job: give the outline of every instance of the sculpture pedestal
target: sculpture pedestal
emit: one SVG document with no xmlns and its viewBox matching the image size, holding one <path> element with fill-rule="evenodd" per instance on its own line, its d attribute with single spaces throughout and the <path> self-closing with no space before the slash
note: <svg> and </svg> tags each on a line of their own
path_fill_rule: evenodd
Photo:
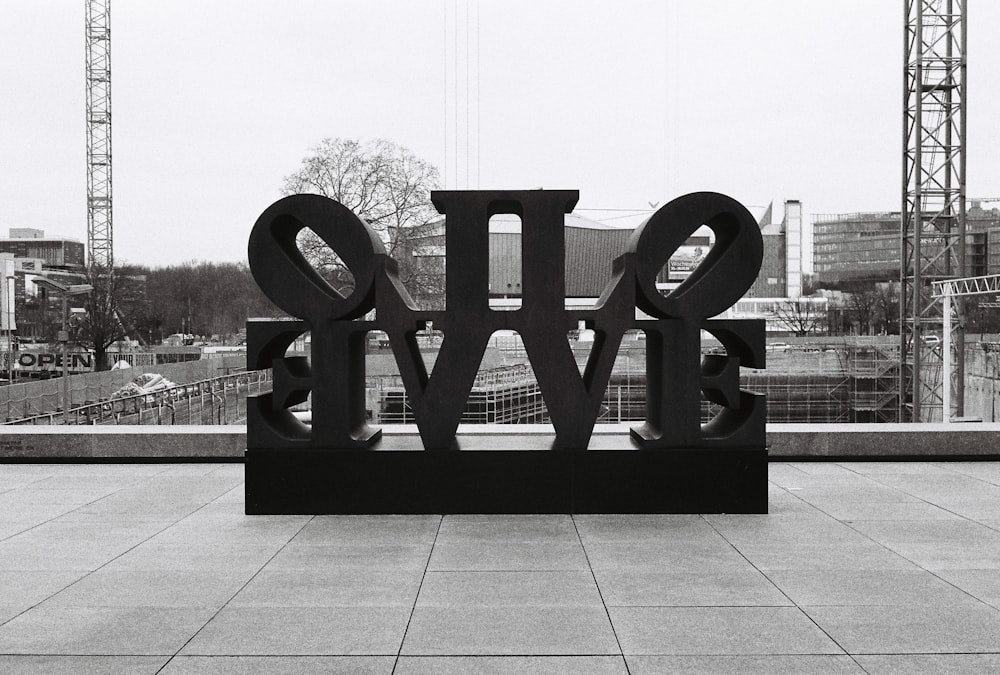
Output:
<svg viewBox="0 0 1000 675">
<path fill-rule="evenodd" d="M 383 439 L 377 449 L 340 451 L 316 449 L 248 449 L 246 455 L 246 514 L 430 514 L 479 513 L 483 514 L 548 513 L 767 513 L 767 455 L 765 447 L 647 451 L 633 449 L 625 438 L 622 447 L 594 447 L 582 453 L 530 448 L 539 442 L 529 437 L 519 445 L 516 436 L 477 435 L 473 443 L 459 436 L 460 452 L 438 452 L 419 450 L 419 438 L 411 441 L 417 447 L 409 448 L 405 437 Z"/>
</svg>

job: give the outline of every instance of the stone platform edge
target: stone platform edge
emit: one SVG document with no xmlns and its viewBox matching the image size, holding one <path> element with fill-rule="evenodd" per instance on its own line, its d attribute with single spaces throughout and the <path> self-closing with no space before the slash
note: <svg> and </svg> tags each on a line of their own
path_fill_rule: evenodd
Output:
<svg viewBox="0 0 1000 675">
<path fill-rule="evenodd" d="M 0 462 L 49 461 L 243 461 L 246 449 L 246 425 L 108 426 L 0 426 Z M 766 440 L 769 459 L 908 459 L 1000 459 L 1000 423 L 963 423 L 943 424 L 768 424 Z M 459 437 L 469 439 L 468 446 L 492 443 L 491 436 L 506 447 L 522 442 L 526 449 L 542 449 L 553 431 L 546 425 L 469 425 L 460 428 Z M 597 426 L 591 448 L 628 443 L 628 424 Z M 385 438 L 416 437 L 416 427 L 408 425 L 382 427 Z"/>
</svg>

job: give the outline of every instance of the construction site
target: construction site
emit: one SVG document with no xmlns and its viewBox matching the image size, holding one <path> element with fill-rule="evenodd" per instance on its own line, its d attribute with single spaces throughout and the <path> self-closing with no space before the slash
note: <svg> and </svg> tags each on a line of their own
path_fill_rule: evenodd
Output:
<svg viewBox="0 0 1000 675">
<path fill-rule="evenodd" d="M 741 388 L 767 397 L 767 418 L 769 422 L 791 423 L 889 423 L 899 421 L 900 356 L 897 336 L 792 338 L 767 349 L 767 369 L 742 369 Z M 469 398 L 462 422 L 469 424 L 519 424 L 548 422 L 545 406 L 526 354 L 515 335 L 494 339 Z M 624 341 L 605 393 L 599 423 L 618 423 L 645 420 L 646 381 L 645 366 L 645 342 L 633 333 Z M 968 343 L 967 361 L 971 372 L 965 391 L 967 421 L 996 421 L 995 395 L 1000 387 L 1000 336 L 978 336 Z M 379 424 L 410 424 L 415 422 L 400 378 L 384 355 L 369 356 L 368 409 L 373 422 Z M 932 385 L 942 377 L 941 344 L 927 344 L 923 348 L 925 375 Z M 586 341 L 572 345 L 581 369 L 585 363 L 590 346 Z M 718 412 L 711 403 L 702 400 L 703 422 L 707 422 Z M 943 421 L 941 408 L 925 410 L 929 421 Z M 433 349 L 426 358 L 433 364 Z"/>
</svg>

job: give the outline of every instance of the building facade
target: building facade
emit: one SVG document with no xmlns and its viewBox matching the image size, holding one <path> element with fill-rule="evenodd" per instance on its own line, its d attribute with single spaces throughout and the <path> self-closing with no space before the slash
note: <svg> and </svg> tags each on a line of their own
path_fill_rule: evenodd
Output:
<svg viewBox="0 0 1000 675">
<path fill-rule="evenodd" d="M 0 238 L 0 253 L 10 253 L 16 258 L 41 259 L 45 268 L 72 271 L 83 271 L 85 264 L 85 246 L 82 242 L 67 238 L 46 237 L 43 230 L 31 228 L 10 228 L 8 238 Z"/>
<path fill-rule="evenodd" d="M 817 283 L 824 285 L 835 285 L 853 281 L 898 281 L 900 276 L 901 234 L 901 217 L 899 212 L 859 213 L 815 216 L 813 225 L 814 237 L 814 271 Z M 985 210 L 975 203 L 967 210 L 965 250 L 968 276 L 978 276 L 1000 272 L 1000 209 Z M 926 247 L 942 246 L 931 237 L 924 237 L 921 244 Z"/>
</svg>

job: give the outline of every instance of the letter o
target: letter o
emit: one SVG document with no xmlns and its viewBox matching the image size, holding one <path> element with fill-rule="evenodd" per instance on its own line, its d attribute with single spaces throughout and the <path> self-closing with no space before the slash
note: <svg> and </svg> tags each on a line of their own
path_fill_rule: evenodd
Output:
<svg viewBox="0 0 1000 675">
<path fill-rule="evenodd" d="M 752 285 L 759 271 L 763 255 L 763 242 L 758 226 L 752 215 L 737 201 L 725 195 L 711 192 L 699 192 L 682 196 L 661 207 L 632 234 L 628 249 L 636 259 L 637 291 L 636 302 L 640 309 L 657 318 L 702 319 L 718 315 L 736 303 Z M 717 239 L 706 257 L 680 286 L 664 297 L 656 287 L 656 278 L 671 256 L 702 224 L 711 227 Z"/>
<path fill-rule="evenodd" d="M 362 316 L 374 306 L 375 255 L 385 253 L 382 241 L 372 229 L 342 204 L 326 197 L 308 194 L 298 194 L 281 199 L 266 209 L 257 220 L 250 235 L 248 253 L 252 275 L 261 289 L 277 306 L 296 317 L 316 322 L 326 319 L 353 319 Z M 306 260 L 296 244 L 296 237 L 303 228 L 310 228 L 341 258 L 354 277 L 355 288 L 346 298 L 330 286 Z"/>
</svg>

